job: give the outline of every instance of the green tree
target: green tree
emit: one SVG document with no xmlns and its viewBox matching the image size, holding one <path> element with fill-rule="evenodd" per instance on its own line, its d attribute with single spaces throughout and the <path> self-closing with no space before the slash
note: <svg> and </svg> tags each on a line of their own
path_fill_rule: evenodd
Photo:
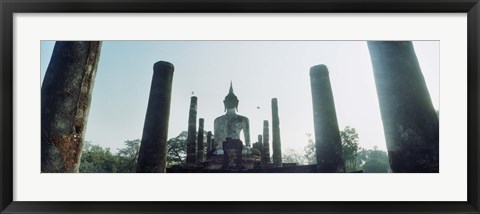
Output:
<svg viewBox="0 0 480 214">
<path fill-rule="evenodd" d="M 285 163 L 298 163 L 296 164 L 302 165 L 306 163 L 306 161 L 305 156 L 301 154 L 296 150 L 289 148 L 282 154 L 282 162 Z"/>
<path fill-rule="evenodd" d="M 305 162 L 308 164 L 316 164 L 316 149 L 314 140 L 312 140 L 312 134 L 308 133 L 306 133 L 308 139 L 308 143 L 307 146 L 304 147 L 304 154 Z"/>
<path fill-rule="evenodd" d="M 377 159 L 373 159 L 369 160 L 362 166 L 364 174 L 365 173 L 387 173 L 389 168 L 389 167 L 388 163 Z"/>
<path fill-rule="evenodd" d="M 360 148 L 358 143 L 359 139 L 359 138 L 358 134 L 355 129 L 350 127 L 351 126 L 346 126 L 343 131 L 340 131 L 341 140 L 342 144 L 342 157 L 345 163 L 345 171 L 348 172 L 359 170 L 359 169 L 357 162 L 357 155 Z"/>
<path fill-rule="evenodd" d="M 100 146 L 91 144 L 91 142 L 85 142 L 85 144 L 82 153 L 80 165 L 79 172 L 84 173 L 104 173 L 117 172 L 117 158 L 111 153 L 109 148 L 104 149 Z"/>
<path fill-rule="evenodd" d="M 178 165 L 183 165 L 185 164 L 186 154 L 186 141 L 188 136 L 188 132 L 186 131 L 182 131 L 177 137 L 169 139 L 167 142 L 167 166 Z"/>
<path fill-rule="evenodd" d="M 357 154 L 357 161 L 358 165 L 362 166 L 366 161 L 367 161 L 368 157 L 369 150 L 363 149 L 365 148 L 360 148 L 360 149 Z"/>
<path fill-rule="evenodd" d="M 125 148 L 118 149 L 118 152 L 116 156 L 118 161 L 117 172 L 124 173 L 132 173 L 136 171 L 136 165 L 138 158 L 138 154 L 141 140 L 137 139 L 135 140 L 128 140 L 124 142 Z"/>
<path fill-rule="evenodd" d="M 366 173 L 382 173 L 391 172 L 390 168 L 388 156 L 386 152 L 381 150 L 378 150 L 378 146 L 374 146 L 373 150 L 363 150 L 361 151 L 362 155 L 364 158 L 364 162 L 362 166 L 363 172 Z"/>
<path fill-rule="evenodd" d="M 342 157 L 345 162 L 346 171 L 349 172 L 357 170 L 360 170 L 359 163 L 357 161 L 357 157 L 359 149 L 360 149 L 358 141 L 359 141 L 359 136 L 355 129 L 347 125 L 340 133 L 341 140 L 342 146 Z M 308 143 L 304 148 L 305 156 L 304 154 L 305 159 L 308 164 L 316 164 L 316 148 L 314 140 L 312 138 L 312 134 L 307 133 Z"/>
</svg>

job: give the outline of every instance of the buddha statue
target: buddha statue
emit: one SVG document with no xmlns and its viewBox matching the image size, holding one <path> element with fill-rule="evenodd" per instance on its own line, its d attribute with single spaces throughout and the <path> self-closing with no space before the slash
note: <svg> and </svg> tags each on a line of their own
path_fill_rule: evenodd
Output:
<svg viewBox="0 0 480 214">
<path fill-rule="evenodd" d="M 227 138 L 236 139 L 240 139 L 240 134 L 243 130 L 244 138 L 244 153 L 249 150 L 250 144 L 249 121 L 247 117 L 236 114 L 238 107 L 239 100 L 233 92 L 233 87 L 231 82 L 228 95 L 224 98 L 224 105 L 226 114 L 216 118 L 214 121 L 214 138 L 216 143 L 215 147 L 216 149 L 215 154 L 223 154 L 222 147 L 222 142 L 226 141 Z"/>
</svg>

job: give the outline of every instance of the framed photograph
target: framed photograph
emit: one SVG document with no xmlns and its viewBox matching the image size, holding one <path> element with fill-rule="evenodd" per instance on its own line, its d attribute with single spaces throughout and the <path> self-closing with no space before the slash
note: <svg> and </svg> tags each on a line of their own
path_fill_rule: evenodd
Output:
<svg viewBox="0 0 480 214">
<path fill-rule="evenodd" d="M 479 213 L 478 85 L 479 59 L 479 0 L 457 1 L 308 1 L 143 1 L 2 1 L 1 48 L 1 169 L 1 213 L 93 213 L 132 212 L 185 213 L 208 212 L 283 213 L 316 212 L 350 213 L 363 212 L 422 212 Z"/>
</svg>

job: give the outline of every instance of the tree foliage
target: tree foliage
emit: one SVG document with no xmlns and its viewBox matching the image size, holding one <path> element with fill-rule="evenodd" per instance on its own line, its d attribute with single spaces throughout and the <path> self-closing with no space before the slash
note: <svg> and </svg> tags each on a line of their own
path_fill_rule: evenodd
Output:
<svg viewBox="0 0 480 214">
<path fill-rule="evenodd" d="M 307 132 L 308 143 L 304 148 L 304 156 L 306 160 L 305 162 L 308 164 L 316 164 L 316 149 L 314 140 L 312 138 L 312 134 L 308 133 Z"/>
<path fill-rule="evenodd" d="M 98 145 L 94 145 L 90 142 L 86 142 L 83 149 L 82 154 L 79 170 L 79 172 L 84 173 L 128 173 L 135 172 L 135 167 L 137 160 L 140 140 L 128 140 L 124 142 L 126 147 L 118 150 L 117 154 L 113 154 L 110 150 L 110 148 L 105 148 L 105 149 Z"/>
<path fill-rule="evenodd" d="M 178 165 L 184 165 L 185 163 L 187 146 L 186 145 L 186 141 L 188 136 L 188 132 L 186 131 L 182 131 L 177 137 L 169 139 L 167 142 L 167 166 Z"/>
<path fill-rule="evenodd" d="M 296 163 L 300 165 L 302 165 L 306 163 L 306 157 L 296 150 L 292 149 L 288 149 L 283 153 L 282 158 L 282 162 L 285 163 Z"/>
<path fill-rule="evenodd" d="M 95 145 L 90 142 L 86 141 L 82 152 L 81 161 L 80 163 L 79 172 L 84 173 L 129 173 L 136 172 L 136 167 L 141 140 L 139 138 L 135 140 L 128 140 L 124 142 L 124 147 L 117 150 L 117 153 L 112 153 L 109 148 L 104 148 L 98 145 Z M 186 146 L 187 132 L 183 131 L 178 136 L 167 141 L 167 166 L 180 165 L 185 164 L 186 152 Z"/>
<path fill-rule="evenodd" d="M 354 171 L 360 169 L 356 159 L 357 159 L 357 154 L 360 148 L 358 143 L 359 139 L 358 134 L 354 128 L 347 126 L 340 133 L 342 148 L 342 157 L 345 162 L 346 171 L 349 172 Z M 306 147 L 305 145 L 304 152 L 304 156 L 306 160 L 306 163 L 311 164 L 316 164 L 316 148 L 314 140 L 312 138 L 312 134 L 307 133 L 308 143 Z"/>
<path fill-rule="evenodd" d="M 354 128 L 347 126 L 340 133 L 342 144 L 342 157 L 345 162 L 346 172 L 350 172 L 354 171 L 363 170 L 364 173 L 382 173 L 391 172 L 387 153 L 385 151 L 379 150 L 377 146 L 372 149 L 364 149 L 359 146 L 359 138 L 358 134 Z M 315 164 L 316 162 L 315 143 L 312 139 L 312 134 L 307 133 L 308 143 L 304 148 L 304 162 L 307 164 Z"/>
<path fill-rule="evenodd" d="M 115 156 L 111 153 L 109 148 L 104 149 L 100 146 L 91 144 L 90 142 L 85 142 L 81 158 L 81 162 L 79 168 L 79 172 L 86 173 L 98 173 L 117 172 L 116 161 Z"/>
<path fill-rule="evenodd" d="M 361 150 L 358 155 L 358 161 L 362 162 L 362 168 L 364 173 L 382 173 L 391 172 L 390 167 L 388 156 L 386 152 L 381 150 L 378 150 L 378 146 L 374 146 L 373 149 L 368 150 L 364 149 Z"/>
<path fill-rule="evenodd" d="M 117 157 L 118 159 L 118 172 L 136 172 L 136 167 L 140 145 L 141 140 L 138 139 L 134 140 L 129 140 L 125 141 L 125 148 L 118 149 Z"/>
<path fill-rule="evenodd" d="M 340 131 L 341 140 L 342 148 L 342 157 L 345 163 L 345 171 L 348 172 L 359 170 L 359 167 L 357 163 L 357 155 L 360 148 L 358 143 L 359 139 L 359 138 L 358 134 L 355 129 L 350 127 L 351 126 L 346 126 L 343 131 Z"/>
</svg>

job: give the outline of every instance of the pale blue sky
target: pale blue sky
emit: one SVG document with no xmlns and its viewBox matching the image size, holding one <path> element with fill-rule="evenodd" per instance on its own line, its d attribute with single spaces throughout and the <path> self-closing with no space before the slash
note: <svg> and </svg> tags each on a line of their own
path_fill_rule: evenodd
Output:
<svg viewBox="0 0 480 214">
<path fill-rule="evenodd" d="M 168 61 L 175 65 L 168 138 L 174 137 L 187 128 L 190 97 L 193 90 L 198 99 L 198 118 L 205 118 L 205 130 L 213 130 L 213 122 L 215 118 L 224 114 L 223 99 L 227 95 L 230 81 L 239 100 L 238 114 L 244 115 L 250 119 L 250 127 L 251 143 L 256 142 L 257 135 L 262 133 L 263 120 L 267 119 L 271 122 L 271 98 L 278 97 L 282 151 L 290 148 L 302 150 L 307 143 L 306 133 L 313 133 L 313 118 L 309 74 L 309 68 L 320 63 L 328 66 L 340 130 L 349 125 L 356 129 L 359 134 L 361 147 L 370 148 L 376 145 L 381 149 L 386 150 L 385 141 L 369 53 L 365 41 L 104 41 L 97 73 L 86 134 L 86 140 L 105 147 L 109 147 L 114 151 L 122 147 L 125 140 L 141 139 L 154 63 L 158 61 Z M 435 108 L 439 110 L 439 41 L 415 41 L 414 46 Z M 41 79 L 42 81 L 50 59 L 54 43 L 50 41 L 41 41 Z"/>
</svg>

